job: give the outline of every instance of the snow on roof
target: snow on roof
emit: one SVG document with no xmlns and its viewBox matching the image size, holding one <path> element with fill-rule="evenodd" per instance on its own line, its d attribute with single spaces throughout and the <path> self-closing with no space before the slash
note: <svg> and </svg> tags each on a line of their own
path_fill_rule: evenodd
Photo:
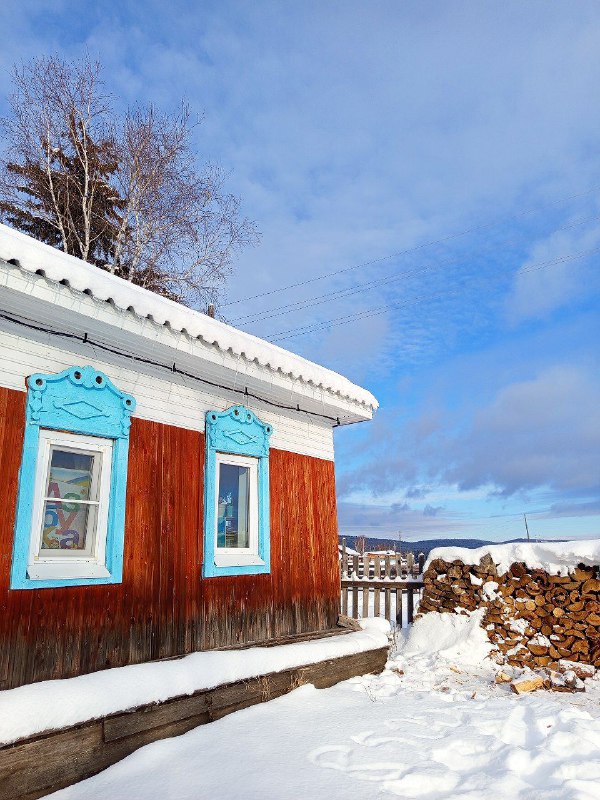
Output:
<svg viewBox="0 0 600 800">
<path fill-rule="evenodd" d="M 513 563 L 523 562 L 531 569 L 542 569 L 551 574 L 564 573 L 575 568 L 579 563 L 588 566 L 600 565 L 600 539 L 596 540 L 583 540 L 559 542 L 525 542 L 488 545 L 475 549 L 456 547 L 442 547 L 433 549 L 430 553 L 425 566 L 425 570 L 433 559 L 441 559 L 447 562 L 459 560 L 468 565 L 477 565 L 483 556 L 490 555 L 497 567 L 500 574 L 507 572 Z"/>
<path fill-rule="evenodd" d="M 220 349 L 284 374 L 358 403 L 375 410 L 379 404 L 372 394 L 339 374 L 271 343 L 152 292 L 38 241 L 5 225 L 0 224 L 0 259 L 16 264 L 24 272 L 42 274 L 53 282 L 66 284 L 73 289 L 86 293 L 99 300 L 109 301 L 118 308 L 132 312 L 142 319 L 149 318 L 160 325 L 169 325 L 171 329 L 188 334 Z"/>
</svg>

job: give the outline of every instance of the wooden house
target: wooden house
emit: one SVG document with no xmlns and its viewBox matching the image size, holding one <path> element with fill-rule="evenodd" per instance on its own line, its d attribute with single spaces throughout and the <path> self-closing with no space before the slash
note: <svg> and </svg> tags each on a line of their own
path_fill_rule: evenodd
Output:
<svg viewBox="0 0 600 800">
<path fill-rule="evenodd" d="M 0 225 L 0 473 L 4 485 L 0 546 L 0 689 L 212 649 L 323 635 L 335 627 L 340 598 L 333 444 L 333 428 L 371 418 L 377 403 L 371 394 L 336 373 L 214 319 L 152 293 Z"/>
</svg>

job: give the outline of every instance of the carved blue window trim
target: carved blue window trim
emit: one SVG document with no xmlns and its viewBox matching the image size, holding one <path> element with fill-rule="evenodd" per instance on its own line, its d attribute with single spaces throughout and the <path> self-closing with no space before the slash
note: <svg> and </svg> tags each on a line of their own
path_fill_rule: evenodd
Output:
<svg viewBox="0 0 600 800">
<path fill-rule="evenodd" d="M 76 585 L 90 585 L 120 583 L 122 579 L 126 486 L 127 479 L 130 415 L 135 409 L 135 399 L 119 390 L 106 375 L 90 366 L 75 366 L 55 375 L 33 374 L 27 380 L 28 392 L 26 408 L 26 421 L 22 460 L 20 469 L 11 578 L 11 589 L 34 589 Z M 27 572 L 34 504 L 35 477 L 41 429 L 66 431 L 70 433 L 113 439 L 111 480 L 106 545 L 106 567 L 111 577 L 82 578 L 30 579 Z"/>
<path fill-rule="evenodd" d="M 204 540 L 203 577 L 212 577 L 228 575 L 263 574 L 270 572 L 270 521 L 269 498 L 269 442 L 272 431 L 272 426 L 259 420 L 254 413 L 241 404 L 222 412 L 210 411 L 206 413 L 205 437 L 206 441 L 204 511 Z M 262 563 L 222 566 L 215 564 L 216 548 L 216 505 L 217 453 L 258 458 L 258 556 Z"/>
</svg>

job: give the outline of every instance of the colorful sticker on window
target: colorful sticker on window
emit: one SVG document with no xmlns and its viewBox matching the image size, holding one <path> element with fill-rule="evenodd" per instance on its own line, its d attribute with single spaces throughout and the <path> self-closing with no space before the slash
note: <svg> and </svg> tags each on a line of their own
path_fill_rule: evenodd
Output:
<svg viewBox="0 0 600 800">
<path fill-rule="evenodd" d="M 54 449 L 52 455 L 45 503 L 41 550 L 66 549 L 84 551 L 89 543 L 86 540 L 91 516 L 95 513 L 95 506 L 85 501 L 90 501 L 94 456 L 83 453 L 76 453 Z"/>
</svg>

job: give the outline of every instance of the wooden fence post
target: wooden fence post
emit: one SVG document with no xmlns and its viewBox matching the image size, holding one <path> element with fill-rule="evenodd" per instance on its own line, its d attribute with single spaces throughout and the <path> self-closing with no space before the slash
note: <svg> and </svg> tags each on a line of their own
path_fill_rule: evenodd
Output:
<svg viewBox="0 0 600 800">
<path fill-rule="evenodd" d="M 410 584 L 407 589 L 407 620 L 408 624 L 412 624 L 413 620 L 414 610 L 414 605 L 413 590 Z"/>
<path fill-rule="evenodd" d="M 352 617 L 357 619 L 359 615 L 358 610 L 358 595 L 359 589 L 357 585 L 352 588 Z"/>
<path fill-rule="evenodd" d="M 401 587 L 396 590 L 396 624 L 400 627 L 402 627 L 402 605 L 403 591 Z"/>
</svg>

